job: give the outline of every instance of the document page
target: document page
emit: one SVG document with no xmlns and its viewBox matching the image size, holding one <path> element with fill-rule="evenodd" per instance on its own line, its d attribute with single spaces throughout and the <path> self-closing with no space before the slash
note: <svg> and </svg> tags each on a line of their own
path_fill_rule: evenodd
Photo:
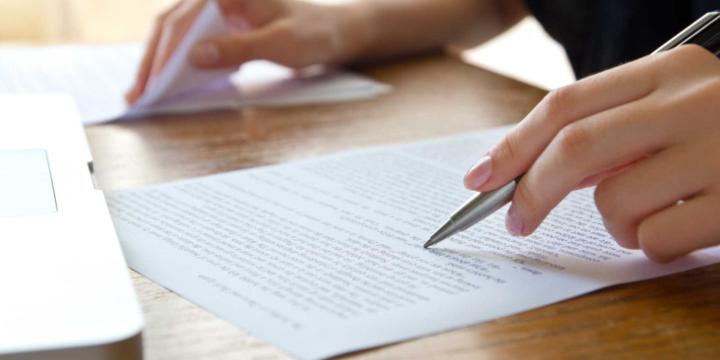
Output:
<svg viewBox="0 0 720 360">
<path fill-rule="evenodd" d="M 251 61 L 241 67 L 216 70 L 199 70 L 190 65 L 188 58 L 193 45 L 202 40 L 224 34 L 228 31 L 218 5 L 210 0 L 193 24 L 164 69 L 148 83 L 147 91 L 132 107 L 126 103 L 124 95 L 133 84 L 143 52 L 143 45 L 135 43 L 108 45 L 69 45 L 42 47 L 0 46 L 0 93 L 65 93 L 73 95 L 84 123 L 88 124 L 153 114 L 184 113 L 225 109 L 234 109 L 250 106 L 280 106 L 365 99 L 388 92 L 390 87 L 360 75 L 334 69 L 318 68 L 297 72 L 283 66 L 262 60 Z"/>
<path fill-rule="evenodd" d="M 175 94 L 169 99 L 156 97 L 140 106 L 130 110 L 124 98 L 125 92 L 132 86 L 143 49 L 140 43 L 104 45 L 66 45 L 42 47 L 20 46 L 0 46 L 0 93 L 64 93 L 73 96 L 84 124 L 90 124 L 150 114 L 184 113 L 224 109 L 234 109 L 250 106 L 280 106 L 347 101 L 370 98 L 388 92 L 390 87 L 358 74 L 337 70 L 327 70 L 311 73 L 296 73 L 285 67 L 266 61 L 259 60 L 248 63 L 232 73 L 227 80 L 221 79 L 202 86 Z"/>
<path fill-rule="evenodd" d="M 136 68 L 142 54 L 142 47 L 138 44 L 115 44 L 99 46 L 70 45 L 39 47 L 23 46 L 0 46 L 0 93 L 18 94 L 56 93 L 70 94 L 75 101 L 84 123 L 90 123 L 115 119 L 123 115 L 126 110 L 127 105 L 123 95 L 130 87 L 135 78 Z"/>
<path fill-rule="evenodd" d="M 502 129 L 432 141 L 358 150 L 306 161 L 228 173 L 107 194 L 111 212 L 129 264 L 134 269 L 224 319 L 295 356 L 307 359 L 322 358 L 457 328 L 540 307 L 610 285 L 656 277 L 720 261 L 720 248 L 707 249 L 667 265 L 653 264 L 640 252 L 620 248 L 605 230 L 592 201 L 592 189 L 575 192 L 558 207 L 535 234 L 527 238 L 509 237 L 504 228 L 504 209 L 469 230 L 426 250 L 422 246 L 426 239 L 471 193 L 461 187 L 464 172 L 508 130 Z"/>
<path fill-rule="evenodd" d="M 195 44 L 206 39 L 215 38 L 228 34 L 229 30 L 225 22 L 219 5 L 214 1 L 209 1 L 200 12 L 180 42 L 165 66 L 156 76 L 151 76 L 148 82 L 146 91 L 130 109 L 130 111 L 141 111 L 145 108 L 150 108 L 160 101 L 173 99 L 173 98 L 192 91 L 202 92 L 202 88 L 218 82 L 229 82 L 229 77 L 236 69 L 230 68 L 206 70 L 197 69 L 191 65 L 188 59 Z M 228 100 L 232 100 L 231 96 Z"/>
</svg>

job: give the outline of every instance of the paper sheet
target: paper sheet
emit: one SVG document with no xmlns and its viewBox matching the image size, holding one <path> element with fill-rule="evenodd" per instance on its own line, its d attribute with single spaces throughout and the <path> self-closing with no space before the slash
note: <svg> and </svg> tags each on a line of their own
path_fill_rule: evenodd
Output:
<svg viewBox="0 0 720 360">
<path fill-rule="evenodd" d="M 138 44 L 118 44 L 116 45 L 90 46 L 74 45 L 39 47 L 15 46 L 0 46 L 0 93 L 66 93 L 72 95 L 84 122 L 88 123 L 113 119 L 121 116 L 126 111 L 126 103 L 123 96 L 125 91 L 130 88 L 135 77 L 135 70 L 142 53 L 142 47 Z"/>
<path fill-rule="evenodd" d="M 355 100 L 373 97 L 390 91 L 388 86 L 356 74 L 335 70 L 298 74 L 285 67 L 262 60 L 249 62 L 238 70 L 234 69 L 214 71 L 198 70 L 189 65 L 187 58 L 192 47 L 197 41 L 219 35 L 227 31 L 216 4 L 210 1 L 196 21 L 166 66 L 135 106 L 128 108 L 123 96 L 133 83 L 143 51 L 141 44 L 126 44 L 91 46 L 73 45 L 42 47 L 0 46 L 0 93 L 69 93 L 74 97 L 84 123 L 88 124 L 143 115 L 165 113 L 183 113 L 223 109 L 233 109 L 249 106 L 278 106 Z"/>
<path fill-rule="evenodd" d="M 131 272 L 134 288 L 143 305 L 143 316 L 145 320 L 145 328 L 143 332 L 143 350 L 145 359 L 196 360 L 200 359 L 223 360 L 290 360 L 291 358 L 276 347 L 270 346 L 248 333 L 198 307 L 139 274 Z"/>
<path fill-rule="evenodd" d="M 557 302 L 609 285 L 660 276 L 720 261 L 720 248 L 702 251 L 667 265 L 652 264 L 641 252 L 621 249 L 604 229 L 588 190 L 576 192 L 561 203 L 535 235 L 525 239 L 508 236 L 503 225 L 504 209 L 473 228 L 426 251 L 421 246 L 439 223 L 471 194 L 460 186 L 464 171 L 508 129 L 499 130 L 433 141 L 355 151 L 307 161 L 217 175 L 107 194 L 113 218 L 130 267 L 234 324 L 296 356 L 307 359 L 321 358 L 465 326 Z"/>
<path fill-rule="evenodd" d="M 203 87 L 212 86 L 217 82 L 229 82 L 229 77 L 235 69 L 203 70 L 197 69 L 190 65 L 188 58 L 194 45 L 203 40 L 228 34 L 229 32 L 219 7 L 215 1 L 209 1 L 199 14 L 190 28 L 187 32 L 162 71 L 148 83 L 148 88 L 131 110 L 139 111 L 143 108 L 151 107 L 160 101 L 169 100 L 190 92 L 202 92 Z M 228 101 L 234 99 L 228 97 Z M 234 105 L 230 102 L 229 106 Z"/>
</svg>

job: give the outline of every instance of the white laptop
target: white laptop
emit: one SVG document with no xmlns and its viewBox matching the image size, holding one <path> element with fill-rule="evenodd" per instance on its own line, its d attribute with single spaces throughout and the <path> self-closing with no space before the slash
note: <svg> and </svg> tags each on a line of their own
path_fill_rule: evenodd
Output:
<svg viewBox="0 0 720 360">
<path fill-rule="evenodd" d="M 143 325 L 141 313 L 102 193 L 95 189 L 89 167 L 91 157 L 80 121 L 71 98 L 63 96 L 0 95 L 0 360 L 15 359 L 133 359 L 142 357 L 140 336 Z"/>
</svg>

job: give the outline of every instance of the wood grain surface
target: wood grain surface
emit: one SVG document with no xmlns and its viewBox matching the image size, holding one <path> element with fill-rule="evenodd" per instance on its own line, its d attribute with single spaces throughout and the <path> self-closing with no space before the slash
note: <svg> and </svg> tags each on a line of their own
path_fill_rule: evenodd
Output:
<svg viewBox="0 0 720 360">
<path fill-rule="evenodd" d="M 245 109 L 241 111 L 179 116 L 168 116 L 87 127 L 100 187 L 107 190 L 124 189 L 172 180 L 289 161 L 360 147 L 425 139 L 483 129 L 520 120 L 545 93 L 539 90 L 437 54 L 363 68 L 363 73 L 394 86 L 393 93 L 371 100 L 319 106 Z M 459 330 L 348 355 L 352 358 L 385 359 L 448 358 L 488 359 L 529 358 L 547 359 L 568 358 L 720 358 L 720 266 L 716 265 L 664 278 L 614 287 L 549 306 Z M 143 337 L 146 359 L 280 359 L 288 356 L 139 275 L 131 273 L 148 323 Z"/>
</svg>

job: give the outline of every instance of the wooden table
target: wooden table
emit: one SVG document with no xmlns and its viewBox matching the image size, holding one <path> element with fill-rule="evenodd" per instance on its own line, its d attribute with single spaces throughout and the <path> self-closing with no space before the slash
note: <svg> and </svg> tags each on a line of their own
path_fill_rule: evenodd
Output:
<svg viewBox="0 0 720 360">
<path fill-rule="evenodd" d="M 394 86 L 393 93 L 372 100 L 332 105 L 269 109 L 247 109 L 241 112 L 224 112 L 187 116 L 172 116 L 87 127 L 87 132 L 95 160 L 99 184 L 104 189 L 122 189 L 171 180 L 306 158 L 356 147 L 430 138 L 476 130 L 517 121 L 544 95 L 542 91 L 437 54 L 362 69 L 366 74 Z M 695 358 L 720 356 L 720 266 L 716 265 L 664 278 L 610 288 L 554 305 L 455 331 L 354 354 L 348 357 L 393 359 L 398 358 L 623 358 Z M 132 276 L 148 323 L 143 337 L 146 359 L 266 359 L 287 358 L 285 354 L 133 272 Z"/>
</svg>

